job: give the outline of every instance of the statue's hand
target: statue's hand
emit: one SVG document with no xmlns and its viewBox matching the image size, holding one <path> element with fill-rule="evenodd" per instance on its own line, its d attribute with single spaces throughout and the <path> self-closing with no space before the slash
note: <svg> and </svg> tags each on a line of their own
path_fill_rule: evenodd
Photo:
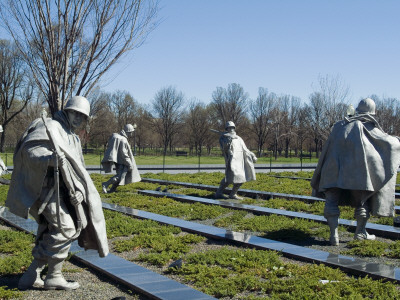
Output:
<svg viewBox="0 0 400 300">
<path fill-rule="evenodd" d="M 83 200 L 83 195 L 80 191 L 76 191 L 75 194 L 70 197 L 70 199 L 71 203 L 75 206 L 78 206 Z"/>
<path fill-rule="evenodd" d="M 60 167 L 65 165 L 67 161 L 67 159 L 64 153 L 61 153 L 58 155 L 57 156 L 55 152 L 49 152 L 53 154 L 48 155 L 49 164 L 47 164 L 51 167 L 55 167 L 56 165 L 56 157 L 57 159 L 59 168 Z"/>
</svg>

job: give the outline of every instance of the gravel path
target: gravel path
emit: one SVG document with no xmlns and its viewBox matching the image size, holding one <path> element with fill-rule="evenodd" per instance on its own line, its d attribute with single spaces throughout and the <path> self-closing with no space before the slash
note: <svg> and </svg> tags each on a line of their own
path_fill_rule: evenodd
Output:
<svg viewBox="0 0 400 300">
<path fill-rule="evenodd" d="M 58 300 L 62 299 L 81 300 L 106 300 L 122 297 L 126 297 L 118 299 L 137 299 L 146 300 L 150 298 L 140 296 L 117 284 L 100 274 L 97 274 L 79 265 L 66 262 L 64 265 L 63 274 L 67 281 L 76 281 L 80 284 L 80 288 L 76 290 L 70 291 L 54 290 L 50 291 L 38 288 L 25 291 L 23 299 L 36 300 Z M 10 288 L 17 288 L 18 282 L 21 275 L 17 275 L 13 276 L 0 277 L 0 286 L 6 285 Z"/>
</svg>

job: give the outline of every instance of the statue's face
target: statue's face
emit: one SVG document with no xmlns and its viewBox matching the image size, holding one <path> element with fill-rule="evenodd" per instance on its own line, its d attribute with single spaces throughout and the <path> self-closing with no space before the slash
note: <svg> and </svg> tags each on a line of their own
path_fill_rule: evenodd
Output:
<svg viewBox="0 0 400 300">
<path fill-rule="evenodd" d="M 132 137 L 134 135 L 134 131 L 130 131 L 132 132 L 126 132 L 126 133 L 128 137 Z"/>
<path fill-rule="evenodd" d="M 83 114 L 79 112 L 72 110 L 67 110 L 67 114 L 68 118 L 73 130 L 74 130 L 79 127 L 86 118 L 87 117 Z"/>
<path fill-rule="evenodd" d="M 235 132 L 235 128 L 233 127 L 228 127 L 227 129 L 227 133 L 228 132 L 230 133 Z"/>
</svg>

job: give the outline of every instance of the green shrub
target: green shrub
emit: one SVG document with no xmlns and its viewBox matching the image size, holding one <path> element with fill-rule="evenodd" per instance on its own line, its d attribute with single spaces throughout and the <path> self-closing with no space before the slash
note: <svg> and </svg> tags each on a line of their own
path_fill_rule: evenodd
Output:
<svg viewBox="0 0 400 300">
<path fill-rule="evenodd" d="M 17 274 L 23 272 L 30 264 L 32 260 L 32 256 L 31 253 L 33 245 L 34 239 L 32 235 L 17 231 L 11 230 L 0 230 L 0 253 L 6 254 L 0 258 L 0 275 L 9 274 Z"/>
<path fill-rule="evenodd" d="M 273 215 L 269 215 L 265 216 L 255 216 L 248 218 L 243 218 L 231 226 L 233 226 L 232 230 L 259 232 L 269 238 L 281 240 L 296 240 L 300 241 L 313 236 L 316 236 L 324 238 L 329 238 L 329 228 L 327 225 L 303 219 L 296 219 L 283 216 Z M 344 230 L 340 225 L 340 231 Z"/>
<path fill-rule="evenodd" d="M 398 259 L 400 258 L 400 240 L 399 242 L 398 240 L 393 243 L 389 245 L 389 253 L 387 253 L 387 256 Z"/>
<path fill-rule="evenodd" d="M 16 299 L 22 299 L 24 294 L 24 293 L 15 288 L 13 289 L 9 289 L 5 286 L 1 286 L 0 289 L 0 298 L 1 300 Z"/>
<path fill-rule="evenodd" d="M 212 250 L 202 253 L 187 254 L 181 267 L 168 268 L 168 272 L 182 277 L 185 282 L 192 284 L 201 291 L 219 298 L 225 297 L 245 299 L 360 299 L 368 298 L 375 299 L 395 299 L 400 296 L 397 286 L 390 282 L 384 282 L 367 278 L 359 278 L 349 277 L 340 270 L 323 265 L 309 264 L 293 264 L 283 262 L 278 253 L 272 251 L 252 250 L 246 249 L 238 250 L 224 247 L 217 250 Z M 327 285 L 320 281 L 327 280 Z M 247 296 L 240 297 L 243 293 Z"/>
<path fill-rule="evenodd" d="M 9 185 L 0 185 L 0 205 L 3 206 L 5 205 L 6 197 L 7 199 L 7 194 L 9 189 Z"/>
<path fill-rule="evenodd" d="M 104 210 L 104 214 L 106 222 L 107 236 L 109 239 L 114 237 L 129 236 L 133 234 L 141 233 L 146 232 L 163 232 L 164 234 L 168 234 L 171 232 L 175 234 L 181 232 L 180 228 L 172 226 L 161 225 L 155 221 L 149 220 L 140 220 L 124 215 L 120 213 L 107 210 Z"/>
<path fill-rule="evenodd" d="M 347 246 L 351 249 L 344 252 L 346 254 L 362 256 L 373 257 L 380 257 L 384 255 L 387 247 L 389 247 L 387 243 L 375 240 L 353 240 L 349 242 L 348 241 Z"/>
<path fill-rule="evenodd" d="M 184 203 L 165 197 L 156 197 L 144 195 L 128 193 L 113 193 L 108 196 L 108 201 L 112 203 L 137 209 L 173 217 L 179 217 L 186 220 L 204 220 L 217 217 L 220 215 L 229 211 L 228 209 L 217 206 L 198 203 Z"/>
</svg>

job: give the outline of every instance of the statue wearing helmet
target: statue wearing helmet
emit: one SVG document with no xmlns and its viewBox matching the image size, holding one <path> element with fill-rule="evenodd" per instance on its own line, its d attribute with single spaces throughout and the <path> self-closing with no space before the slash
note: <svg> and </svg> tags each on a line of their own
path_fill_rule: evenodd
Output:
<svg viewBox="0 0 400 300">
<path fill-rule="evenodd" d="M 357 114 L 361 115 L 362 114 L 366 114 L 375 115 L 376 106 L 374 101 L 370 98 L 365 98 L 360 101 L 356 109 Z"/>
<path fill-rule="evenodd" d="M 90 111 L 90 104 L 88 100 L 84 97 L 80 96 L 73 96 L 67 103 L 65 107 L 64 108 L 65 111 L 74 111 L 79 112 L 86 116 L 87 117 L 89 117 Z"/>
<path fill-rule="evenodd" d="M 326 198 L 324 213 L 331 231 L 330 240 L 331 245 L 339 245 L 338 222 L 340 213 L 339 202 L 355 205 L 355 216 L 357 223 L 354 239 L 361 240 L 372 240 L 376 237 L 366 232 L 366 223 L 371 214 L 377 216 L 394 216 L 395 187 L 397 171 L 400 161 L 400 143 L 398 138 L 389 135 L 384 132 L 374 117 L 375 113 L 375 103 L 370 97 L 360 101 L 356 109 L 355 115 L 349 114 L 345 119 L 334 124 L 331 132 L 324 146 L 316 169 L 311 182 L 313 190 L 313 195 Z"/>
<path fill-rule="evenodd" d="M 134 159 L 128 140 L 134 133 L 136 125 L 126 124 L 120 133 L 113 133 L 108 141 L 106 150 L 102 161 L 102 165 L 106 173 L 112 172 L 112 167 L 116 165 L 116 175 L 112 177 L 107 181 L 102 183 L 102 188 L 104 193 L 110 193 L 115 192 L 118 186 L 141 181 L 141 178 Z M 108 189 L 108 185 L 112 185 L 110 189 Z"/>
<path fill-rule="evenodd" d="M 38 224 L 38 229 L 35 246 L 32 251 L 33 261 L 19 281 L 18 287 L 23 290 L 35 287 L 43 287 L 50 290 L 55 289 L 72 290 L 79 287 L 79 282 L 67 282 L 62 275 L 62 265 L 68 254 L 72 242 L 77 238 L 80 245 L 86 249 L 96 249 L 101 257 L 108 255 L 108 243 L 106 233 L 105 223 L 100 196 L 85 167 L 80 139 L 74 132 L 88 118 L 90 111 L 90 106 L 88 100 L 81 96 L 75 96 L 70 99 L 63 110 L 56 112 L 53 119 L 48 118 L 44 115 L 40 118 L 33 121 L 18 142 L 14 154 L 14 167 L 6 202 L 11 212 L 25 218 L 31 215 L 35 218 Z M 48 264 L 48 272 L 43 282 L 40 275 L 41 271 Z"/>
<path fill-rule="evenodd" d="M 225 189 L 229 184 L 233 184 L 232 190 L 229 196 L 232 199 L 241 199 L 237 194 L 240 187 L 244 182 L 256 180 L 256 176 L 254 168 L 254 164 L 257 160 L 256 156 L 246 146 L 243 140 L 235 132 L 236 127 L 233 121 L 228 121 L 225 125 L 225 132 L 221 133 L 219 141 L 225 160 L 226 167 L 225 172 L 225 177 L 221 180 L 220 185 L 215 195 L 215 198 L 226 198 L 223 193 Z"/>
</svg>

